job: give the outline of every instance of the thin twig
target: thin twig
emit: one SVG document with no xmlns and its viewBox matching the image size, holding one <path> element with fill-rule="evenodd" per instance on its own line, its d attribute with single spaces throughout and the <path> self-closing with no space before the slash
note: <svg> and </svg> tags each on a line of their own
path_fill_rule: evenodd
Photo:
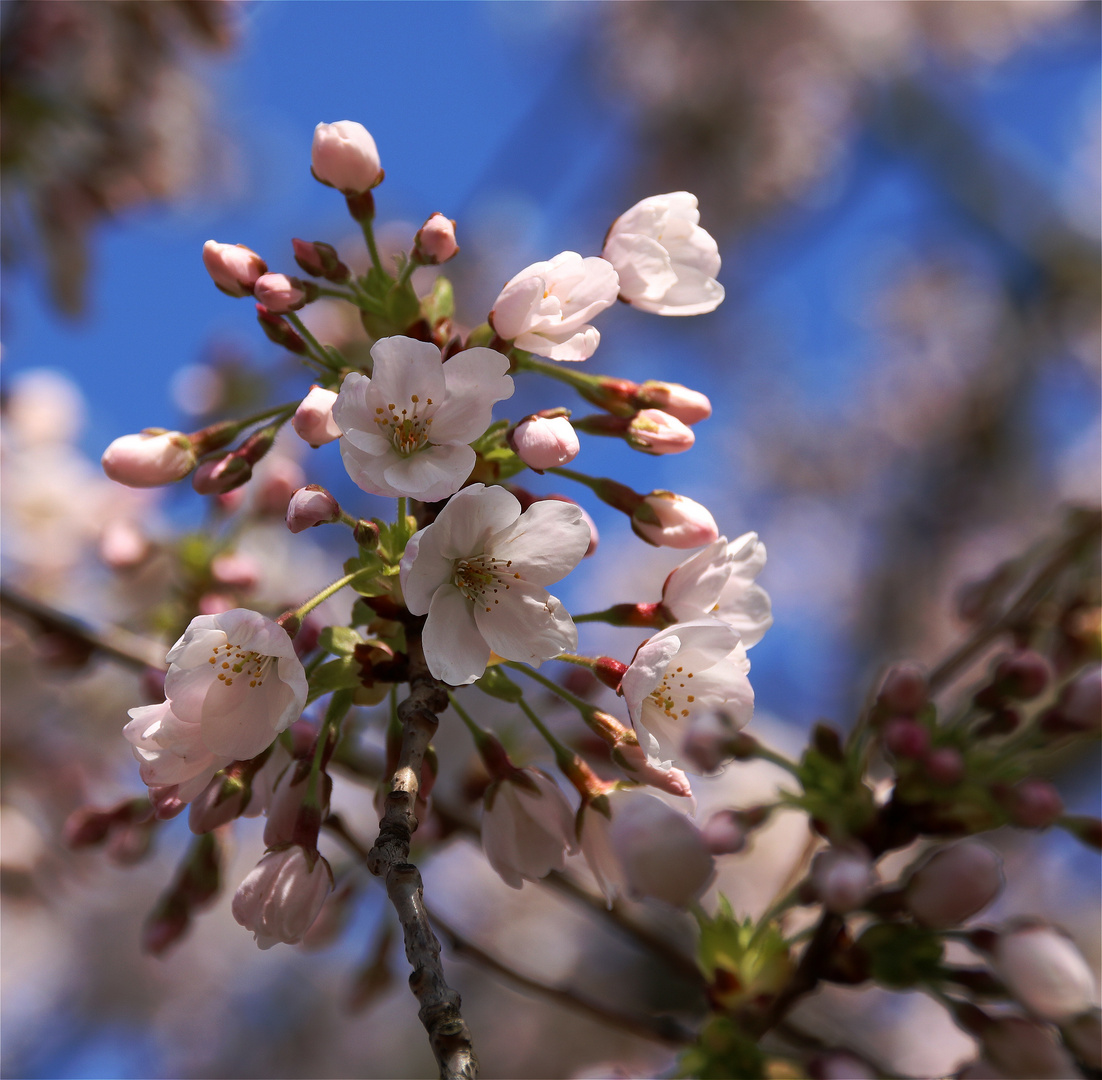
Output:
<svg viewBox="0 0 1102 1080">
<path fill-rule="evenodd" d="M 423 898 L 423 883 L 417 867 L 408 861 L 412 833 L 419 825 L 414 814 L 424 756 L 438 725 L 438 715 L 448 707 L 447 690 L 431 676 L 426 665 L 419 635 L 410 632 L 408 646 L 410 674 L 410 695 L 397 706 L 403 729 L 401 750 L 375 844 L 366 856 L 370 872 L 384 878 L 387 891 L 403 929 L 407 958 L 413 968 L 409 985 L 420 1004 L 419 1017 L 426 1030 L 443 1080 L 476 1080 L 478 1065 L 468 1027 L 460 1014 L 461 996 L 447 984 L 440 960 L 440 946 L 430 926 Z"/>
<path fill-rule="evenodd" d="M 97 629 L 75 617 L 18 591 L 7 583 L 0 587 L 0 605 L 30 620 L 43 630 L 62 634 L 88 645 L 91 649 L 127 666 L 143 670 L 147 668 L 166 670 L 166 646 L 117 627 L 109 626 Z"/>
</svg>

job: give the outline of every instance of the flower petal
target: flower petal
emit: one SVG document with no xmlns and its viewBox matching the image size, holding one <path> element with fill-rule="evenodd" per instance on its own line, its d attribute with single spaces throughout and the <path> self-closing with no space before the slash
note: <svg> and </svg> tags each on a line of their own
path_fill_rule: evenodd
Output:
<svg viewBox="0 0 1102 1080">
<path fill-rule="evenodd" d="M 523 580 L 515 580 L 509 583 L 508 591 L 492 603 L 474 604 L 474 619 L 480 633 L 494 652 L 505 659 L 537 665 L 563 652 L 575 650 L 577 643 L 577 632 L 572 620 L 561 603 L 544 589 Z"/>
<path fill-rule="evenodd" d="M 462 686 L 473 682 L 483 674 L 489 659 L 490 647 L 482 636 L 474 618 L 471 603 L 452 584 L 441 585 L 432 597 L 422 639 L 427 664 L 433 677 L 453 686 Z"/>
<path fill-rule="evenodd" d="M 468 445 L 452 445 L 442 446 L 430 445 L 403 458 L 398 455 L 388 462 L 382 474 L 383 482 L 400 496 L 412 497 L 424 502 L 436 502 L 457 492 L 469 475 L 476 462 L 476 453 Z"/>
<path fill-rule="evenodd" d="M 591 533 L 579 507 L 573 504 L 547 500 L 534 503 L 515 521 L 489 539 L 485 550 L 494 557 L 512 561 L 511 569 L 527 581 L 544 587 L 560 580 L 573 570 L 584 556 L 591 541 Z"/>
<path fill-rule="evenodd" d="M 440 350 L 434 344 L 406 337 L 395 336 L 378 340 L 372 347 L 371 354 L 374 363 L 372 385 L 384 408 L 393 403 L 399 410 L 416 395 L 422 404 L 431 398 L 435 405 L 443 401 L 445 396 L 445 383 Z"/>
<path fill-rule="evenodd" d="M 464 558 L 486 552 L 489 539 L 512 524 L 521 515 L 520 504 L 516 497 L 499 485 L 489 486 L 472 484 L 455 495 L 443 509 L 432 526 L 432 540 L 442 556 L 449 559 Z"/>
<path fill-rule="evenodd" d="M 481 436 L 491 422 L 493 405 L 512 396 L 514 389 L 513 380 L 508 376 L 509 361 L 502 353 L 487 348 L 477 347 L 455 354 L 443 365 L 446 393 L 443 403 L 434 415 L 430 438 L 433 443 L 468 443 Z"/>
</svg>

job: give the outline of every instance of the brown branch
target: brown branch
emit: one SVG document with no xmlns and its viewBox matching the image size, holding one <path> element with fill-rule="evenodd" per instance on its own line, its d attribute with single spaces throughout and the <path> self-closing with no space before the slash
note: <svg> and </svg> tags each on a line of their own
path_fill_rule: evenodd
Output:
<svg viewBox="0 0 1102 1080">
<path fill-rule="evenodd" d="M 428 916 L 447 939 L 453 952 L 458 956 L 467 958 L 519 987 L 636 1036 L 675 1046 L 685 1045 L 693 1041 L 695 1035 L 670 1017 L 646 1017 L 620 1012 L 601 1003 L 585 999 L 572 990 L 546 984 L 522 974 L 491 955 L 465 938 L 433 910 Z"/>
<path fill-rule="evenodd" d="M 410 694 L 397 707 L 403 730 L 400 754 L 387 798 L 378 836 L 366 859 L 370 873 L 384 878 L 387 892 L 402 925 L 407 959 L 413 968 L 409 983 L 420 1004 L 419 1017 L 428 1035 L 443 1080 L 476 1080 L 478 1065 L 468 1027 L 460 1014 L 461 996 L 447 984 L 440 960 L 440 946 L 430 926 L 424 903 L 422 879 L 416 867 L 408 861 L 411 837 L 418 824 L 415 812 L 421 769 L 427 749 L 438 726 L 438 715 L 448 707 L 447 690 L 428 672 L 419 635 L 409 631 Z"/>
<path fill-rule="evenodd" d="M 33 622 L 42 631 L 60 634 L 78 641 L 98 652 L 127 666 L 140 669 L 151 668 L 166 670 L 165 656 L 168 650 L 166 646 L 117 627 L 108 626 L 97 629 L 74 617 L 4 584 L 0 588 L 0 606 Z"/>
</svg>

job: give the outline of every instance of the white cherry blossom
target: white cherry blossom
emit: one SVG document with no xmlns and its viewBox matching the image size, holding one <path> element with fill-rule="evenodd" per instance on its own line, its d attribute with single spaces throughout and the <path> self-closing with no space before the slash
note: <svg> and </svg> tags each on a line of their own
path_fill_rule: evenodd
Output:
<svg viewBox="0 0 1102 1080">
<path fill-rule="evenodd" d="M 695 195 L 683 191 L 645 198 L 615 220 L 607 236 L 602 254 L 615 268 L 620 278 L 620 296 L 634 306 L 651 313 L 669 316 L 685 316 L 706 313 L 715 309 L 724 299 L 724 289 L 715 279 L 721 264 L 716 242 L 699 224 L 698 204 Z"/>
<path fill-rule="evenodd" d="M 298 844 L 267 852 L 241 883 L 232 901 L 232 912 L 236 921 L 252 932 L 260 949 L 265 950 L 281 942 L 291 944 L 299 943 L 313 924 L 333 886 L 333 876 L 327 860 L 316 851 L 308 851 Z"/>
<path fill-rule="evenodd" d="M 560 788 L 549 776 L 534 767 L 519 770 L 517 779 L 506 778 L 493 784 L 487 792 L 481 827 L 482 846 L 488 862 L 509 886 L 520 889 L 524 880 L 537 881 L 553 870 L 562 870 L 565 864 L 565 854 L 576 849 L 574 834 L 574 813 Z"/>
<path fill-rule="evenodd" d="M 470 684 L 482 675 L 492 650 L 505 659 L 538 664 L 577 646 L 577 629 L 563 605 L 543 587 L 564 578 L 583 557 L 592 537 L 577 505 L 548 500 L 534 503 L 522 515 L 518 499 L 502 487 L 473 484 L 454 496 L 431 524 L 412 537 L 402 559 L 401 582 L 408 609 L 415 614 L 428 614 L 422 641 L 431 675 L 453 686 Z"/>
<path fill-rule="evenodd" d="M 512 396 L 514 383 L 507 374 L 508 360 L 498 351 L 479 347 L 462 351 L 443 363 L 437 346 L 403 336 L 378 340 L 370 351 L 375 365 L 371 377 L 356 372 L 346 376 L 333 408 L 333 418 L 342 433 L 340 444 L 344 464 L 354 482 L 365 491 L 388 497 L 410 497 L 431 503 L 457 492 L 474 467 L 476 455 L 468 444 L 483 434 L 490 422 L 494 403 Z"/>
<path fill-rule="evenodd" d="M 604 259 L 597 257 L 584 258 L 576 252 L 566 251 L 547 261 L 535 263 L 522 270 L 509 281 L 497 298 L 490 315 L 491 325 L 500 337 L 514 342 L 518 348 L 555 360 L 568 361 L 584 360 L 593 354 L 600 342 L 600 334 L 590 323 L 591 319 L 615 302 L 619 291 L 619 280 L 613 267 Z"/>
<path fill-rule="evenodd" d="M 254 758 L 301 714 L 307 695 L 307 678 L 289 637 L 281 626 L 251 610 L 236 608 L 218 614 L 197 616 L 166 656 L 170 665 L 165 682 L 165 703 L 133 708 L 123 734 L 133 746 L 143 782 L 152 788 L 177 787 L 176 795 L 185 803 L 198 795 L 217 771 L 233 761 Z"/>
<path fill-rule="evenodd" d="M 750 665 L 735 629 L 715 619 L 699 619 L 665 628 L 640 646 L 620 685 L 633 722 L 641 736 L 648 732 L 657 743 L 648 750 L 652 757 L 657 752 L 661 759 L 680 760 L 683 740 L 692 714 L 722 708 L 737 729 L 746 725 L 753 715 L 754 695 L 748 676 Z"/>
</svg>

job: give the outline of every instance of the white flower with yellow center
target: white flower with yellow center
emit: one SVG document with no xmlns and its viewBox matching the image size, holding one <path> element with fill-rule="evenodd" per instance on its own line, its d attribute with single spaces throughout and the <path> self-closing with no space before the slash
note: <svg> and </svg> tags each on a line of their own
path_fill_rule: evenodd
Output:
<svg viewBox="0 0 1102 1080">
<path fill-rule="evenodd" d="M 691 717 L 722 708 L 737 729 L 746 725 L 753 715 L 754 695 L 748 676 L 750 665 L 737 631 L 722 621 L 706 618 L 677 624 L 660 631 L 640 646 L 620 685 L 637 733 L 642 736 L 649 732 L 656 744 L 648 748 L 650 755 L 682 763 L 681 745 Z"/>
<path fill-rule="evenodd" d="M 431 524 L 411 538 L 402 560 L 401 582 L 408 609 L 415 614 L 428 614 L 422 641 L 431 675 L 453 686 L 470 684 L 484 673 L 491 651 L 506 659 L 537 665 L 577 646 L 577 631 L 564 606 L 543 587 L 564 578 L 584 556 L 592 537 L 577 505 L 540 500 L 522 514 L 519 501 L 502 487 L 473 484 L 454 496 Z"/>
<path fill-rule="evenodd" d="M 215 615 L 196 617 L 166 656 L 170 665 L 165 682 L 166 702 L 132 709 L 123 734 L 134 748 L 143 781 L 150 787 L 178 787 L 177 796 L 186 803 L 199 794 L 216 772 L 234 760 L 250 760 L 271 744 L 276 735 L 300 716 L 307 697 L 307 679 L 289 636 L 279 624 L 247 609 L 235 609 Z"/>
<path fill-rule="evenodd" d="M 482 347 L 462 351 L 444 362 L 436 345 L 405 337 L 389 337 L 376 342 L 371 351 L 374 364 L 372 377 L 352 372 L 345 378 L 333 408 L 333 419 L 342 432 L 340 443 L 343 462 L 353 481 L 366 492 L 389 497 L 409 497 L 428 502 L 439 501 L 458 491 L 475 465 L 476 455 L 468 444 L 482 435 L 491 421 L 493 404 L 513 395 L 513 381 L 507 374 L 509 362 L 500 352 Z"/>
</svg>

